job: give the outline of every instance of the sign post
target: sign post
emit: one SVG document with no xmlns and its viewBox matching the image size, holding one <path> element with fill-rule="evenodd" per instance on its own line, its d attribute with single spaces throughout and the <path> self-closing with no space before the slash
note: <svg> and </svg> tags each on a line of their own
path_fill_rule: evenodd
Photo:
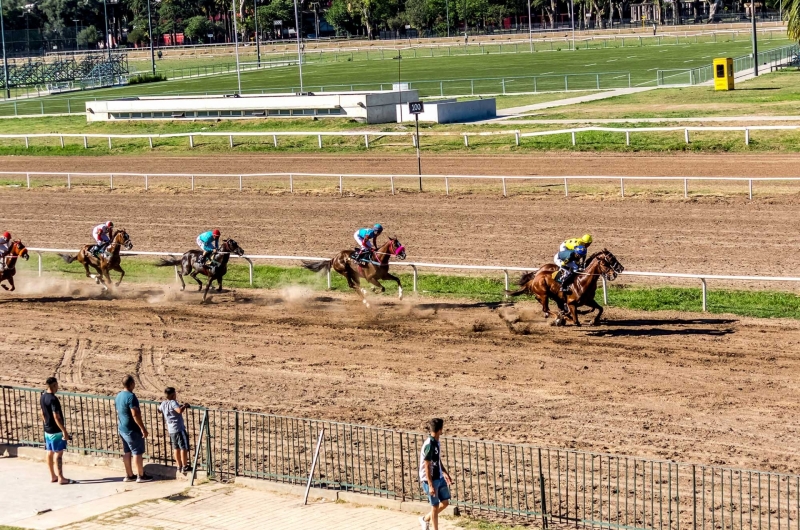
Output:
<svg viewBox="0 0 800 530">
<path fill-rule="evenodd" d="M 419 132 L 419 116 L 424 110 L 424 106 L 422 101 L 417 101 L 415 102 L 409 102 L 409 113 L 415 116 L 416 133 L 415 136 L 416 140 L 415 142 L 418 165 L 419 185 L 419 190 L 421 193 L 423 189 L 422 185 L 421 170 L 420 141 Z"/>
</svg>

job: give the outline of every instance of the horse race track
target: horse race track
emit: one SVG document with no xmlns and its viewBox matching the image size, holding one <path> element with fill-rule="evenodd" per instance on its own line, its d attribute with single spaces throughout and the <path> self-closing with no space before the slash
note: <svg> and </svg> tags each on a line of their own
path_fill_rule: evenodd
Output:
<svg viewBox="0 0 800 530">
<path fill-rule="evenodd" d="M 431 415 L 443 416 L 450 434 L 741 466 L 799 471 L 797 376 L 800 371 L 800 321 L 609 309 L 601 328 L 550 328 L 531 303 L 488 305 L 463 300 L 411 297 L 404 301 L 374 297 L 375 307 L 368 311 L 351 294 L 314 292 L 291 286 L 275 291 L 238 289 L 223 292 L 201 306 L 197 292 L 179 293 L 173 284 L 125 283 L 115 294 L 104 296 L 80 275 L 36 278 L 31 275 L 32 260 L 18 276 L 19 293 L 0 295 L 7 330 L 0 342 L 0 382 L 38 386 L 54 372 L 65 390 L 115 392 L 124 373 L 138 374 L 140 396 L 157 399 L 165 385 L 177 386 L 183 398 L 197 403 L 419 430 Z M 295 193 L 160 190 L 152 191 L 80 189 L 2 190 L 3 226 L 30 246 L 74 247 L 87 241 L 91 225 L 110 217 L 130 231 L 136 250 L 187 250 L 200 230 L 217 225 L 251 253 L 328 255 L 351 244 L 352 230 L 368 222 L 381 221 L 408 246 L 409 260 L 518 265 L 548 262 L 560 238 L 589 230 L 631 270 L 798 275 L 798 247 L 797 192 L 766 191 L 752 203 L 726 188 L 691 200 L 648 193 L 622 201 L 611 190 L 564 199 L 557 193 L 524 193 L 506 199 L 485 191 L 455 195 L 366 192 L 342 198 L 326 192 Z M 699 174 L 742 174 L 757 166 L 759 176 L 790 173 L 799 165 L 790 157 L 609 157 L 571 154 L 569 159 L 555 157 L 449 158 L 440 171 L 538 173 L 681 174 L 689 167 Z M 279 171 L 289 164 L 318 172 L 323 166 L 342 168 L 341 158 L 227 157 L 134 160 L 121 157 L 86 159 L 12 159 L 0 161 L 1 168 L 81 169 L 160 167 L 160 171 Z M 382 161 L 361 159 L 349 171 L 375 170 Z M 401 171 L 409 160 L 386 157 L 387 170 Z"/>
</svg>

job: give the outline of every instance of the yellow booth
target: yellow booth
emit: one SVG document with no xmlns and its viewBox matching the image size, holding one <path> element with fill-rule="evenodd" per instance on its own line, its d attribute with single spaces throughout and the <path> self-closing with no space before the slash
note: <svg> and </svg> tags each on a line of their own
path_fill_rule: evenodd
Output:
<svg viewBox="0 0 800 530">
<path fill-rule="evenodd" d="M 715 90 L 734 90 L 733 58 L 717 58 L 713 60 L 714 82 Z"/>
</svg>

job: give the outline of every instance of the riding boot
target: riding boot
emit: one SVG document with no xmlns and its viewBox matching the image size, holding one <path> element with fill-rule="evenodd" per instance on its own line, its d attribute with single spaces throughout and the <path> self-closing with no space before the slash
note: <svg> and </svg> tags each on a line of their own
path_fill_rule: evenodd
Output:
<svg viewBox="0 0 800 530">
<path fill-rule="evenodd" d="M 563 275 L 561 283 L 561 293 L 567 293 L 571 292 L 570 285 L 574 276 L 574 272 L 565 269 Z"/>
</svg>

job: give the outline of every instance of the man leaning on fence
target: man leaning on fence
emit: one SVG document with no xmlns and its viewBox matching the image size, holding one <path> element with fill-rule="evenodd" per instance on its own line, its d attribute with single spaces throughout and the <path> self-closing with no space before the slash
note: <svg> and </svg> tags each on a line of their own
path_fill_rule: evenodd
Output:
<svg viewBox="0 0 800 530">
<path fill-rule="evenodd" d="M 126 471 L 126 476 L 122 481 L 129 482 L 135 481 L 139 483 L 152 481 L 152 478 L 144 473 L 143 464 L 143 457 L 145 450 L 145 440 L 148 436 L 148 432 L 144 425 L 137 396 L 132 392 L 135 388 L 135 380 L 130 374 L 123 379 L 123 390 L 118 393 L 115 399 L 115 404 L 118 417 L 118 429 L 123 445 L 123 459 Z M 134 475 L 132 467 L 132 460 L 135 460 L 138 474 Z"/>
<path fill-rule="evenodd" d="M 41 414 L 44 428 L 45 446 L 47 453 L 47 463 L 51 477 L 51 482 L 63 485 L 76 484 L 73 480 L 65 478 L 63 472 L 63 453 L 67 447 L 67 443 L 70 439 L 65 423 L 60 401 L 56 395 L 59 387 L 56 377 L 51 377 L 46 380 L 47 390 L 41 394 L 40 401 Z"/>
<path fill-rule="evenodd" d="M 435 418 L 429 421 L 429 429 L 430 435 L 423 444 L 420 454 L 419 477 L 426 495 L 428 496 L 432 511 L 418 519 L 422 530 L 427 530 L 431 528 L 435 530 L 439 529 L 438 518 L 439 514 L 448 507 L 451 496 L 449 489 L 451 478 L 445 469 L 441 459 L 441 453 L 439 441 L 443 430 L 443 419 Z"/>
</svg>

